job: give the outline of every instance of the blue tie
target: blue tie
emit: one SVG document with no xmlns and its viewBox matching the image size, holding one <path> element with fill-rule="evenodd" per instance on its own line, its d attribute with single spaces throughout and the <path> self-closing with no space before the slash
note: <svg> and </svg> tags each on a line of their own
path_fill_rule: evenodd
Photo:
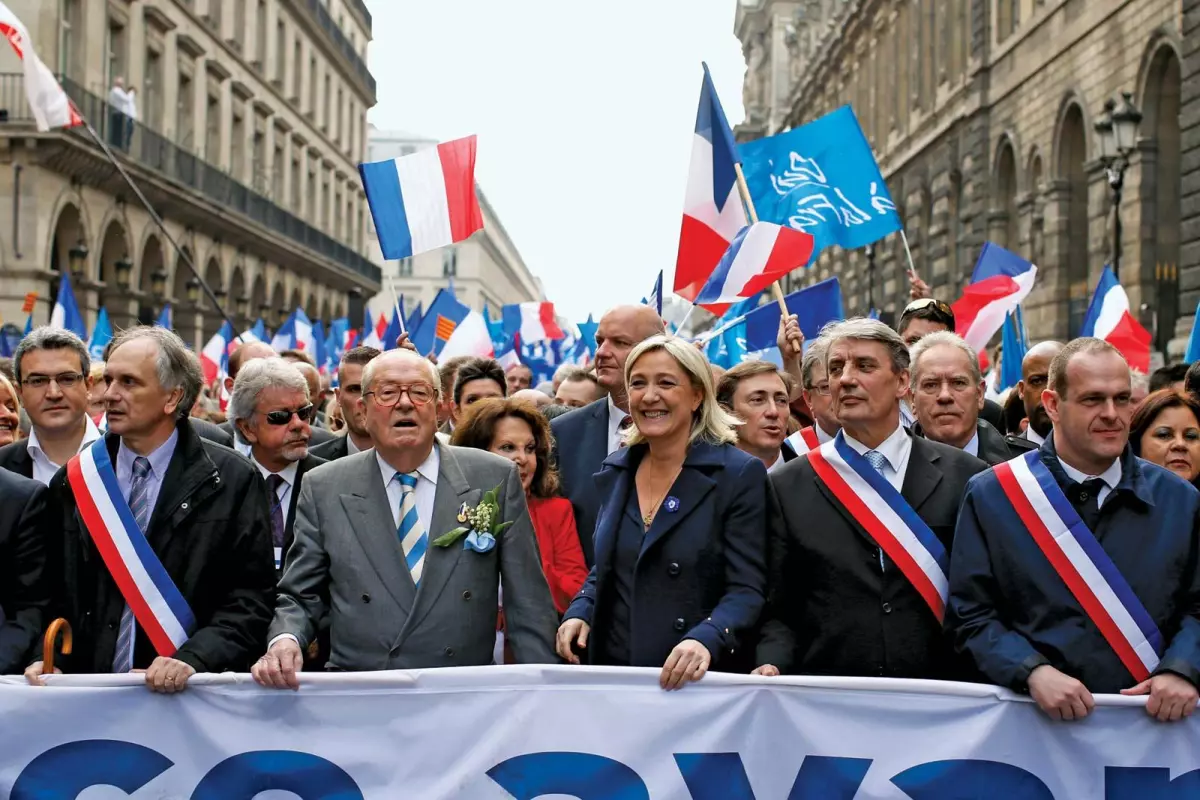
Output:
<svg viewBox="0 0 1200 800">
<path fill-rule="evenodd" d="M 148 500 L 149 478 L 151 467 L 149 460 L 144 457 L 136 457 L 133 463 L 131 489 L 129 497 L 129 507 L 140 530 L 144 534 L 148 527 L 151 510 Z M 128 673 L 133 667 L 136 622 L 130 607 L 126 604 L 121 617 L 113 664 L 113 672 L 117 674 Z"/>
<path fill-rule="evenodd" d="M 884 466 L 888 463 L 886 457 L 881 453 L 875 450 L 870 450 L 864 454 L 864 457 L 877 472 L 882 476 L 884 475 Z M 878 548 L 878 555 L 881 571 L 885 571 L 885 564 L 882 548 Z"/>
<path fill-rule="evenodd" d="M 418 478 L 417 473 L 398 473 L 393 478 L 401 483 L 403 493 L 400 508 L 398 534 L 407 565 L 415 585 L 419 585 L 427 547 L 427 536 L 426 531 L 419 518 L 416 506 L 415 490 Z"/>
</svg>

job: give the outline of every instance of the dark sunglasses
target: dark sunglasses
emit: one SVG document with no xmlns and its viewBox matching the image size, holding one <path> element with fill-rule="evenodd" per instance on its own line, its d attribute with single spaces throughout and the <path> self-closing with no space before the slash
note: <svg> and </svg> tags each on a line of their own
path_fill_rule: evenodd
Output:
<svg viewBox="0 0 1200 800">
<path fill-rule="evenodd" d="M 303 422 L 310 422 L 315 415 L 316 407 L 312 404 L 310 404 L 295 410 L 277 410 L 266 412 L 262 412 L 267 423 L 277 426 L 286 425 L 290 423 L 293 414 Z"/>
</svg>

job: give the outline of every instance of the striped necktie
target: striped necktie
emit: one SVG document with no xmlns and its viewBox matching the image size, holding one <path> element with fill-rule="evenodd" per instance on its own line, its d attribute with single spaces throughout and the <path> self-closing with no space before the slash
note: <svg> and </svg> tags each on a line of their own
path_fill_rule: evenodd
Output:
<svg viewBox="0 0 1200 800">
<path fill-rule="evenodd" d="M 402 489 L 402 496 L 400 507 L 398 533 L 406 563 L 415 585 L 419 585 L 424 563 L 425 554 L 427 549 L 427 534 L 417 512 L 415 490 L 418 478 L 418 473 L 397 473 L 393 479 L 400 482 Z"/>
<path fill-rule="evenodd" d="M 148 501 L 149 479 L 151 468 L 149 460 L 144 457 L 138 457 L 133 461 L 131 488 L 129 499 L 130 510 L 140 530 L 145 533 L 148 527 L 151 509 Z M 121 617 L 113 663 L 113 672 L 117 674 L 127 673 L 133 668 L 136 622 L 130 606 L 126 603 Z"/>
</svg>

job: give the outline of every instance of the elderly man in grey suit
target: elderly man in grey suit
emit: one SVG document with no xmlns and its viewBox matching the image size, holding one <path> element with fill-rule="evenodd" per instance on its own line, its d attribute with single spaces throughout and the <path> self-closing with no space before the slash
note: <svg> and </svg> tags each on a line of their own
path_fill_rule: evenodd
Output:
<svg viewBox="0 0 1200 800">
<path fill-rule="evenodd" d="M 366 422 L 376 449 L 323 465 L 307 475 L 301 489 L 294 529 L 294 542 L 286 557 L 268 650 L 251 671 L 263 686 L 296 689 L 304 653 L 325 613 L 330 615 L 331 652 L 326 669 L 357 671 L 480 665 L 491 664 L 496 630 L 499 584 L 503 581 L 507 641 L 519 663 L 553 663 L 557 618 L 540 561 L 519 475 L 511 461 L 480 450 L 454 447 L 435 441 L 437 400 L 441 384 L 432 364 L 409 350 L 392 350 L 372 360 L 365 369 L 362 383 Z M 492 537 L 471 533 L 448 544 L 441 538 L 461 527 L 492 527 L 477 521 L 483 497 L 495 488 L 494 518 L 510 524 Z"/>
</svg>

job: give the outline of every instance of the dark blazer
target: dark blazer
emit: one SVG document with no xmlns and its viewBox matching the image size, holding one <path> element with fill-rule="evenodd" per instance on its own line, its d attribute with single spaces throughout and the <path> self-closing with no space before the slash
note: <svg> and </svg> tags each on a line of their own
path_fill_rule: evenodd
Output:
<svg viewBox="0 0 1200 800">
<path fill-rule="evenodd" d="M 42 532 L 47 512 L 45 487 L 37 482 L 0 469 L 0 558 L 0 674 L 19 673 L 30 663 L 32 650 L 45 626 L 49 599 L 45 578 L 46 568 L 46 547 Z"/>
<path fill-rule="evenodd" d="M 1005 462 L 1031 449 L 1036 449 L 1036 445 L 1023 439 L 1011 441 L 1012 437 L 1004 437 L 998 430 L 985 420 L 979 419 L 977 423 L 978 441 L 977 457 L 990 466 Z M 919 423 L 915 423 L 912 430 L 915 435 L 924 437 L 924 433 Z"/>
<path fill-rule="evenodd" d="M 310 446 L 314 446 L 326 443 L 337 436 L 337 435 L 324 428 L 320 428 L 314 425 L 310 425 L 311 432 L 310 441 Z M 224 433 L 228 434 L 231 440 L 227 446 L 232 448 L 237 438 L 231 420 L 225 422 L 214 426 Z"/>
<path fill-rule="evenodd" d="M 274 604 L 276 579 L 264 483 L 256 467 L 230 449 L 202 440 L 190 425 L 180 424 L 178 441 L 151 516 L 146 538 L 197 618 L 197 627 L 175 656 L 200 672 L 245 671 L 263 651 Z M 82 523 L 64 469 L 50 483 L 48 500 L 54 513 L 47 515 L 46 542 L 54 542 L 57 558 L 51 574 L 52 614 L 67 618 L 74 633 L 74 651 L 61 662 L 64 672 L 110 673 L 124 600 Z M 134 668 L 147 668 L 157 654 L 140 625 L 134 651 Z M 104 437 L 111 457 L 116 462 L 120 438 L 111 432 Z"/>
<path fill-rule="evenodd" d="M 999 404 L 990 399 L 985 399 L 983 408 L 980 413 L 980 419 L 991 425 L 995 430 L 999 431 L 1003 425 L 1003 409 Z"/>
<path fill-rule="evenodd" d="M 28 453 L 28 439 L 22 439 L 0 448 L 0 468 L 13 472 L 28 478 L 33 478 L 33 462 Z M 201 438 L 228 447 L 233 448 L 233 440 L 218 426 L 210 422 L 189 417 L 188 422 Z"/>
<path fill-rule="evenodd" d="M 558 465 L 562 493 L 572 503 L 581 545 L 586 563 L 590 567 L 596 564 L 593 541 L 602 498 L 595 481 L 596 474 L 601 471 L 608 453 L 608 397 L 603 398 L 555 419 L 550 423 L 555 442 L 552 461 Z M 559 443 L 566 445 L 560 449 Z"/>
<path fill-rule="evenodd" d="M 643 541 L 635 570 L 628 636 L 630 666 L 660 667 L 680 640 L 696 639 L 710 651 L 713 669 L 730 669 L 735 655 L 757 622 L 765 601 L 767 542 L 765 521 L 768 494 L 766 469 L 760 460 L 728 444 L 717 446 L 698 441 L 691 446 L 680 474 L 667 494 L 680 502 L 676 511 L 661 507 Z M 564 618 L 581 618 L 591 626 L 587 659 L 594 664 L 608 664 L 604 648 L 608 593 L 614 591 L 612 572 L 617 533 L 630 491 L 636 493 L 635 476 L 639 462 L 648 449 L 644 444 L 618 450 L 605 460 L 594 489 L 601 505 L 596 531 L 596 563 Z"/>
<path fill-rule="evenodd" d="M 816 476 L 808 458 L 794 460 L 770 473 L 773 500 L 770 512 L 772 574 L 768 608 L 757 653 L 758 664 L 774 664 L 782 673 L 909 678 L 947 678 L 956 675 L 952 651 L 936 616 L 898 567 L 884 555 L 885 569 L 880 566 L 880 548 Z M 956 448 L 914 437 L 901 494 L 951 552 L 958 508 L 970 477 L 988 468 L 984 462 Z"/>
<path fill-rule="evenodd" d="M 348 434 L 345 435 L 337 435 L 328 441 L 321 444 L 312 446 L 309 451 L 310 456 L 315 456 L 326 461 L 333 461 L 348 456 Z"/>
<path fill-rule="evenodd" d="M 959 516 L 956 545 L 952 558 L 946 625 L 958 650 L 966 654 L 988 682 L 1025 692 L 1030 671 L 1046 663 L 1079 680 L 1093 693 L 1115 693 L 1137 683 L 1022 524 L 992 470 L 971 479 Z M 1122 476 L 1116 488 L 1105 497 L 1094 535 L 1162 634 L 1165 647 L 1157 672 L 1173 672 L 1200 686 L 1200 492 L 1168 470 L 1134 456 L 1128 446 L 1121 458 Z M 1069 498 L 1073 482 L 1064 472 L 1049 436 L 1038 456 Z"/>
</svg>

